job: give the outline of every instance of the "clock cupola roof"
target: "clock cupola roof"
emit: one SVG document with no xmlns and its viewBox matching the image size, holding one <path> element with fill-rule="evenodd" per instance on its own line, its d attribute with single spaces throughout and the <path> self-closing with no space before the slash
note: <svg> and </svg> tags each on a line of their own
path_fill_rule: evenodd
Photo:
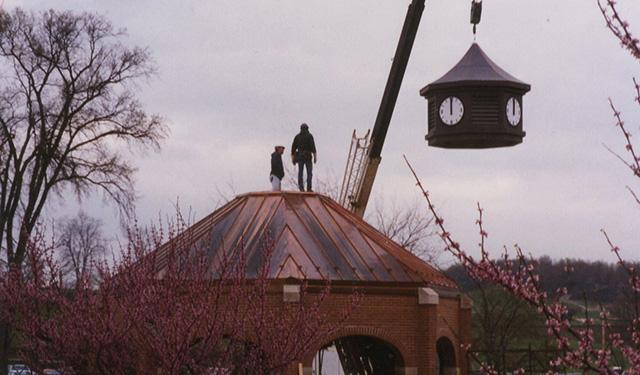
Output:
<svg viewBox="0 0 640 375">
<path fill-rule="evenodd" d="M 528 91 L 530 90 L 530 85 L 519 80 L 501 68 L 487 56 L 477 43 L 473 43 L 467 52 L 457 64 L 442 77 L 421 89 L 420 94 L 424 96 L 432 89 L 443 88 L 466 85 L 473 86 L 505 86 Z"/>
</svg>

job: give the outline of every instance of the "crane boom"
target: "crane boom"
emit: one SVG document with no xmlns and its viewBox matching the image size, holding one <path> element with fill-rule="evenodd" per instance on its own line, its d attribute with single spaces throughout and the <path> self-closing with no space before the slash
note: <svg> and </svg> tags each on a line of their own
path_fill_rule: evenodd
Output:
<svg viewBox="0 0 640 375">
<path fill-rule="evenodd" d="M 362 180 L 357 183 L 357 192 L 350 208 L 359 217 L 363 218 L 381 158 L 381 152 L 392 116 L 413 45 L 425 4 L 425 0 L 413 0 L 409 6 L 388 78 L 370 139 L 364 172 L 361 176 Z"/>
</svg>

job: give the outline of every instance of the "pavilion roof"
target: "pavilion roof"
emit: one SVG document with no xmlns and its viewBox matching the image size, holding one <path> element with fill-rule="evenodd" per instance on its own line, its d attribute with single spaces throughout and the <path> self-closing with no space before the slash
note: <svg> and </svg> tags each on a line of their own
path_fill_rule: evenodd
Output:
<svg viewBox="0 0 640 375">
<path fill-rule="evenodd" d="M 265 251 L 271 252 L 268 277 L 274 279 L 298 279 L 361 282 L 418 283 L 458 289 L 456 283 L 436 269 L 386 237 L 370 225 L 341 206 L 329 197 L 315 193 L 285 192 L 258 192 L 240 195 L 190 227 L 183 235 L 190 235 L 190 239 L 206 250 L 214 269 L 223 251 L 227 254 L 242 249 L 247 263 L 247 276 L 255 275 L 263 260 Z"/>
</svg>

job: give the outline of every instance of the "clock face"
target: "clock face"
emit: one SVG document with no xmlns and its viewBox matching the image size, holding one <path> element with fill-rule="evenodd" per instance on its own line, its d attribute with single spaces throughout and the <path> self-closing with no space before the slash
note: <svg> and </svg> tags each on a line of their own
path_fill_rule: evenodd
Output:
<svg viewBox="0 0 640 375">
<path fill-rule="evenodd" d="M 462 102 L 459 98 L 451 96 L 453 97 L 447 97 L 441 104 L 439 110 L 439 114 L 441 119 L 444 124 L 451 126 L 456 124 L 462 119 L 464 112 L 464 106 Z"/>
<path fill-rule="evenodd" d="M 507 119 L 510 125 L 516 126 L 520 123 L 521 119 L 521 106 L 519 102 L 514 96 L 508 99 L 506 106 L 506 113 Z"/>
</svg>

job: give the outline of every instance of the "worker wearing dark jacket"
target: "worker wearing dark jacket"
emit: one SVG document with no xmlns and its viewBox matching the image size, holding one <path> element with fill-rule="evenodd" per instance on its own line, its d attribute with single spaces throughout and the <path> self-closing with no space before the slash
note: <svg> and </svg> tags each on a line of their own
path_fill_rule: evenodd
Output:
<svg viewBox="0 0 640 375">
<path fill-rule="evenodd" d="M 272 186 L 272 191 L 281 191 L 281 182 L 284 176 L 284 171 L 282 159 L 282 155 L 284 151 L 285 147 L 283 146 L 275 146 L 275 151 L 271 155 L 271 164 L 270 179 Z"/>
<path fill-rule="evenodd" d="M 304 191 L 303 178 L 303 168 L 306 168 L 307 174 L 306 185 L 307 191 L 312 192 L 312 177 L 313 163 L 317 163 L 317 154 L 314 139 L 310 132 L 307 124 L 303 123 L 300 127 L 300 132 L 294 138 L 291 151 L 292 162 L 295 164 L 298 163 L 298 184 L 300 191 Z"/>
</svg>

